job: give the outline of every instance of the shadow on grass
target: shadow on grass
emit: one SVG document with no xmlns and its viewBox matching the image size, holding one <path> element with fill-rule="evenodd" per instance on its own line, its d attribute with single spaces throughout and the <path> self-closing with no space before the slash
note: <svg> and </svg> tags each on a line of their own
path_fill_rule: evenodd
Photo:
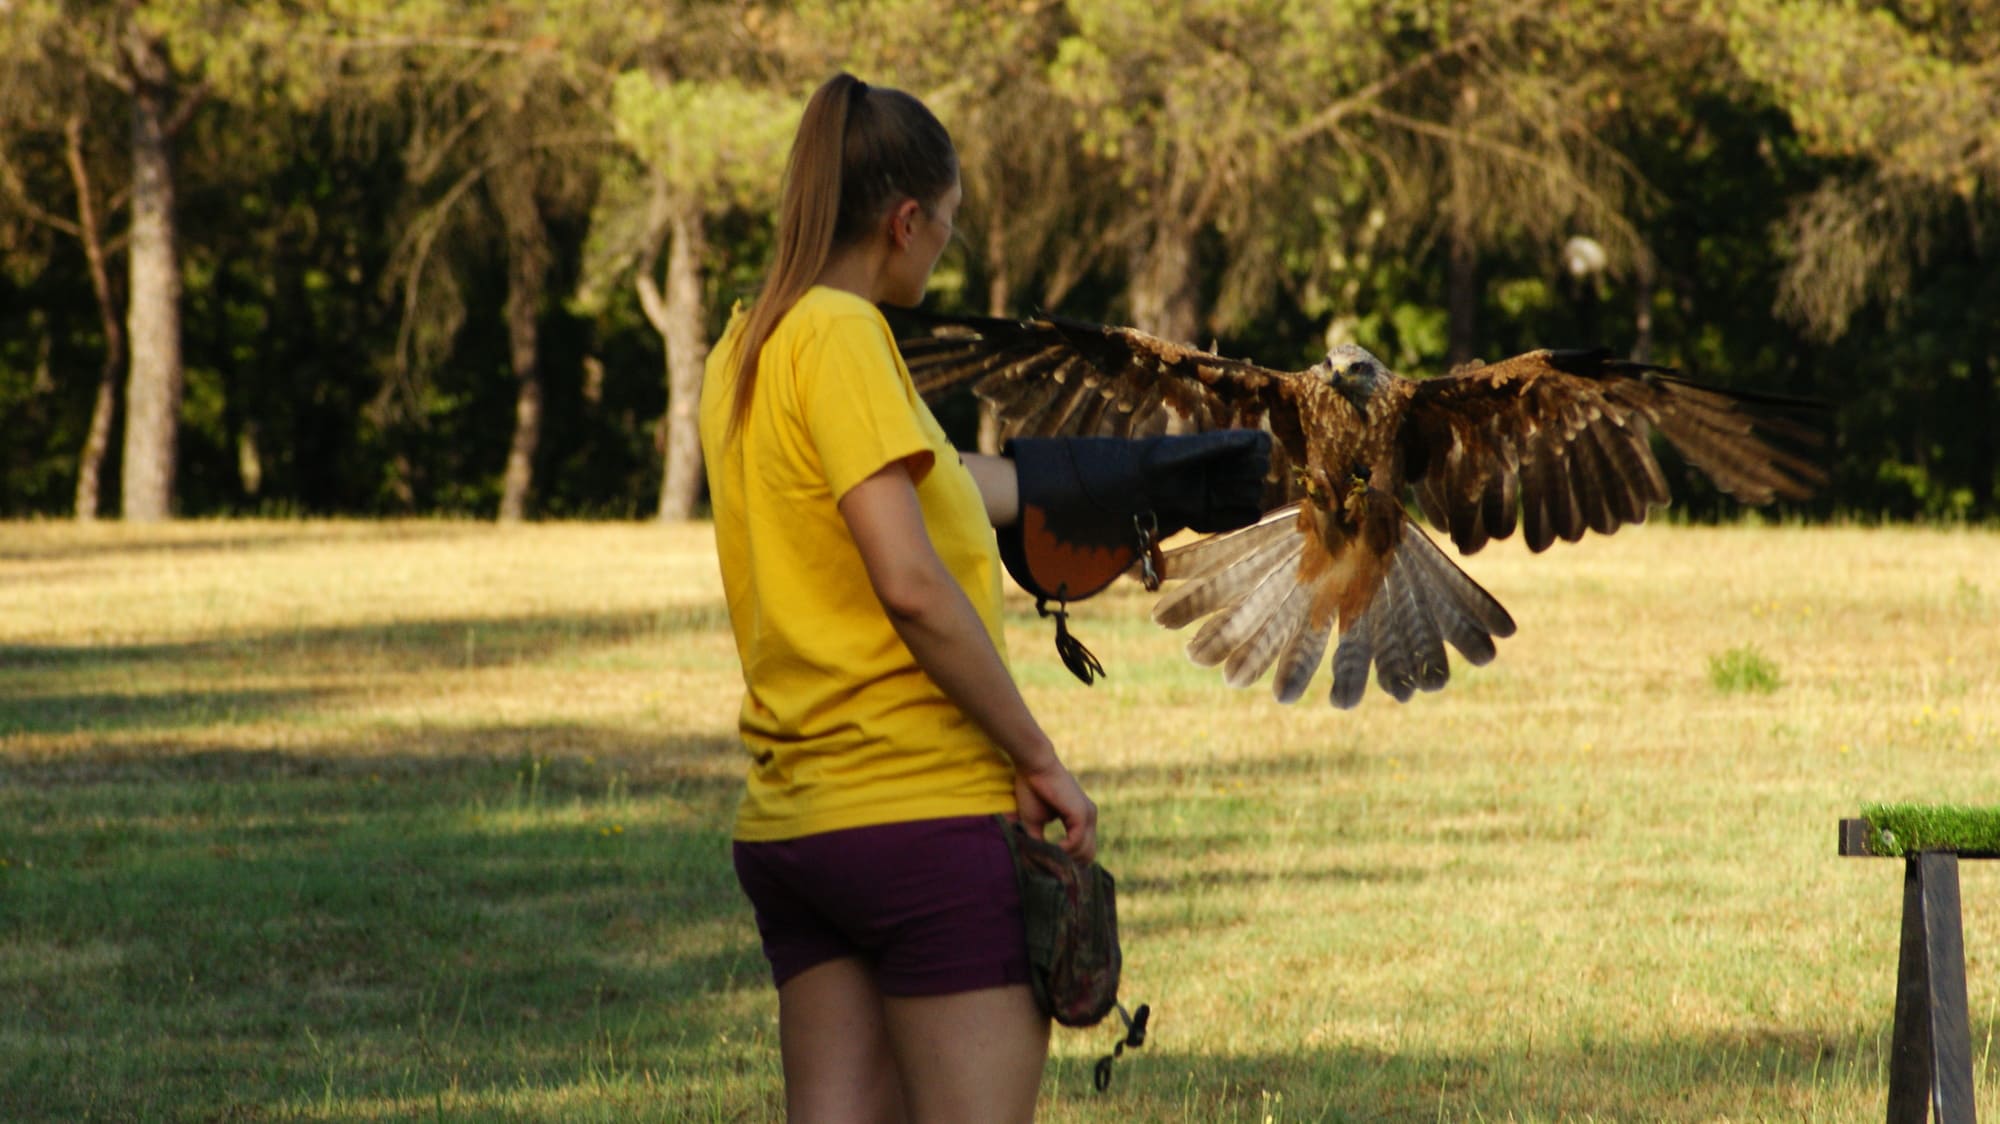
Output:
<svg viewBox="0 0 2000 1124">
<path fill-rule="evenodd" d="M 416 1113 L 453 1120 L 758 1119 L 772 1111 L 776 1058 L 767 975 L 727 857 L 740 751 L 725 737 L 643 740 L 579 726 L 557 736 L 594 749 L 515 753 L 525 734 L 497 726 L 386 754 L 355 744 L 253 754 L 207 750 L 123 762 L 107 758 L 9 769 L 0 782 L 0 1022 L 0 1120 L 402 1119 Z M 1177 1050 L 1181 1029 L 1165 1009 L 1146 1049 L 1127 1055 L 1110 1096 L 1090 1094 L 1087 1069 L 1067 1058 L 1055 1070 L 1060 1118 L 1209 1121 L 1666 1120 L 1849 1118 L 1855 1104 L 1879 1105 L 1887 1020 L 1838 1036 L 1766 1031 L 1662 1038 L 1646 1029 L 1579 1042 L 1518 1041 L 1482 1054 L 1309 1045 L 1281 1055 Z M 1332 868 L 1283 875 L 1362 881 L 1421 875 Z"/>
<path fill-rule="evenodd" d="M 204 533 L 142 540 L 115 531 L 95 541 L 80 541 L 69 535 L 43 542 L 17 540 L 0 549 L 0 562 L 88 561 L 102 557 L 126 558 L 230 551 L 251 553 L 322 549 L 331 542 L 345 544 L 384 542 L 438 541 L 493 534 L 492 524 L 437 522 L 355 523 L 334 532 L 312 523 L 252 522 L 235 529 L 220 522 Z"/>
<path fill-rule="evenodd" d="M 1414 883 L 1429 877 L 1429 871 L 1416 867 L 1335 865 L 1322 867 L 1236 870 L 1197 870 L 1181 876 L 1128 876 L 1117 879 L 1120 893 L 1142 894 L 1147 893 L 1171 894 L 1194 889 L 1273 885 Z"/>
<path fill-rule="evenodd" d="M 13 671 L 104 671 L 134 665 L 202 659 L 229 660 L 241 657 L 312 662 L 359 655 L 382 661 L 387 668 L 408 668 L 497 666 L 547 658 L 573 646 L 598 646 L 698 632 L 721 632 L 729 626 L 724 606 L 701 602 L 663 606 L 655 611 L 408 619 L 330 627 L 303 627 L 249 632 L 226 638 L 167 643 L 126 645 L 0 645 L 0 667 Z"/>
<path fill-rule="evenodd" d="M 727 855 L 740 749 L 725 737 L 640 740 L 586 728 L 569 731 L 591 755 L 492 752 L 517 730 L 462 731 L 416 755 L 331 744 L 306 753 L 197 751 L 125 761 L 103 757 L 0 769 L 0 987 L 11 997 L 0 1017 L 0 1119 L 215 1119 L 246 1107 L 307 1103 L 336 1072 L 343 1096 L 396 1096 L 424 1090 L 574 1081 L 581 1060 L 610 1033 L 647 1042 L 714 1017 L 715 997 L 768 986 L 747 907 L 741 902 Z"/>
<path fill-rule="evenodd" d="M 1218 1055 L 1174 1050 L 1171 1012 L 1154 1016 L 1154 1041 L 1120 1061 L 1113 1091 L 1101 1097 L 1090 1092 L 1089 1062 L 1074 1058 L 1057 1063 L 1055 1081 L 1084 1118 L 1209 1121 L 1431 1122 L 1441 1120 L 1599 1120 L 1666 1121 L 1850 1119 L 1857 1108 L 1877 1118 L 1885 1101 L 1889 1019 L 1834 1035 L 1799 1031 L 1761 1030 L 1661 1037 L 1635 1027 L 1629 1036 L 1556 1044 L 1523 1043 L 1498 1050 L 1459 1054 L 1352 1047 L 1304 1048 L 1289 1054 Z M 2000 1076 L 2000 1065 L 1983 1064 L 1977 1082 L 1988 1090 Z M 1974 1043 L 1986 1041 L 2000 1025 L 1990 1020 L 1972 1027 Z"/>
<path fill-rule="evenodd" d="M 262 750 L 184 740 L 169 750 L 151 746 L 80 749 L 38 759 L 0 758 L 0 792 L 36 793 L 57 804 L 86 802 L 96 811 L 130 811 L 102 790 L 136 793 L 140 809 L 164 815 L 185 803 L 224 799 L 229 788 L 317 784 L 313 807 L 341 807 L 366 797 L 373 809 L 431 808 L 441 801 L 488 798 L 497 790 L 534 789 L 541 798 L 602 798 L 608 785 L 627 798 L 674 792 L 732 811 L 741 780 L 741 747 L 732 737 L 640 732 L 625 728 L 563 722 L 559 724 L 393 728 L 374 741 L 332 740 L 295 748 Z"/>
<path fill-rule="evenodd" d="M 1314 779 L 1337 776 L 1353 776 L 1383 767 L 1379 759 L 1352 749 L 1313 748 L 1287 749 L 1267 756 L 1246 756 L 1213 766 L 1191 765 L 1184 762 L 1133 764 L 1085 769 L 1079 776 L 1085 783 L 1125 792 L 1159 789 L 1174 792 L 1207 779 L 1240 778 L 1246 775 L 1274 779 Z"/>
<path fill-rule="evenodd" d="M 0 733 L 99 732 L 248 721 L 276 714 L 305 711 L 343 695 L 344 687 L 292 688 L 242 685 L 246 673 L 265 677 L 458 672 L 550 661 L 583 659 L 602 649 L 726 631 L 728 618 L 720 604 L 671 605 L 653 612 L 445 618 L 259 632 L 225 639 L 134 645 L 0 645 Z M 136 684 L 129 690 L 105 690 L 105 681 Z M 146 680 L 155 674 L 165 682 L 154 688 Z"/>
</svg>

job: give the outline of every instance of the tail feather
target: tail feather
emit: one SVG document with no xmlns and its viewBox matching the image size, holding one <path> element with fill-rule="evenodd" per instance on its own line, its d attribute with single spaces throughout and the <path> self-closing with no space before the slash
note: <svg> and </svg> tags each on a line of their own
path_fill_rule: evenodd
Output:
<svg viewBox="0 0 2000 1124">
<path fill-rule="evenodd" d="M 1207 614 L 1234 605 L 1269 574 L 1270 569 L 1288 557 L 1295 559 L 1304 541 L 1295 528 L 1278 524 L 1273 532 L 1261 524 L 1224 537 L 1241 540 L 1240 551 L 1224 562 L 1220 557 L 1211 560 L 1210 572 L 1194 577 L 1161 598 L 1152 611 L 1155 622 L 1170 628 L 1179 628 Z M 1174 564 L 1175 555 L 1168 555 L 1167 577 L 1181 576 Z"/>
<path fill-rule="evenodd" d="M 1202 666 L 1220 666 L 1231 686 L 1247 686 L 1273 670 L 1273 696 L 1286 704 L 1302 698 L 1323 661 L 1337 625 L 1339 636 L 1332 658 L 1331 705 L 1351 709 L 1365 696 L 1371 672 L 1384 691 L 1400 701 L 1444 687 L 1450 678 L 1449 645 L 1475 666 L 1496 656 L 1495 638 L 1513 635 L 1515 623 L 1504 607 L 1442 551 L 1421 528 L 1396 513 L 1387 532 L 1395 548 L 1383 559 L 1355 540 L 1343 543 L 1311 532 L 1295 506 L 1275 512 L 1253 527 L 1207 539 L 1168 554 L 1167 576 L 1188 579 L 1156 604 L 1154 618 L 1174 628 L 1206 617 L 1187 647 L 1190 658 Z"/>
<path fill-rule="evenodd" d="M 1400 615 L 1404 633 L 1404 641 L 1412 652 L 1414 683 L 1419 690 L 1434 691 L 1441 689 L 1449 681 L 1449 664 L 1439 618 L 1446 610 L 1446 603 L 1441 601 L 1435 588 L 1424 584 L 1421 564 L 1402 557 L 1398 566 L 1400 584 L 1407 599 L 1407 609 Z"/>
<path fill-rule="evenodd" d="M 1293 504 L 1266 514 L 1256 523 L 1232 532 L 1211 536 L 1167 552 L 1164 557 L 1163 577 L 1170 580 L 1194 580 L 1216 572 L 1256 548 L 1296 530 L 1299 505 Z"/>
<path fill-rule="evenodd" d="M 1397 701 L 1406 701 L 1418 690 L 1435 691 L 1448 684 L 1450 673 L 1447 641 L 1476 666 L 1490 661 L 1496 653 L 1493 637 L 1512 635 L 1515 624 L 1499 602 L 1461 570 L 1416 525 L 1406 524 L 1393 562 L 1377 595 L 1356 621 L 1343 623 L 1342 639 L 1334 658 L 1335 680 L 1331 701 L 1342 708 L 1355 706 L 1364 694 L 1371 662 L 1379 685 Z"/>
<path fill-rule="evenodd" d="M 1371 629 L 1376 658 L 1377 683 L 1399 702 L 1407 701 L 1415 691 L 1421 654 L 1417 650 L 1422 644 L 1418 610 L 1403 567 L 1392 565 L 1384 580 L 1383 587 L 1357 626 Z"/>
<path fill-rule="evenodd" d="M 1281 607 L 1290 593 L 1297 587 L 1294 571 L 1304 541 L 1300 539 L 1287 543 L 1281 543 L 1246 594 L 1237 602 L 1220 610 L 1205 623 L 1188 645 L 1189 656 L 1197 663 L 1206 666 L 1218 665 L 1261 628 Z M 1258 561 L 1260 556 L 1251 556 L 1238 566 Z"/>
<path fill-rule="evenodd" d="M 1400 556 L 1420 567 L 1425 585 L 1436 592 L 1430 601 L 1436 611 L 1434 615 L 1449 641 L 1475 663 L 1483 663 L 1492 656 L 1492 637 L 1509 637 L 1516 631 L 1516 624 L 1502 604 L 1459 567 L 1419 527 L 1407 527 Z M 1486 657 L 1481 659 L 1474 648 L 1484 649 Z"/>
<path fill-rule="evenodd" d="M 1290 704 L 1301 698 L 1324 657 L 1333 624 L 1332 618 L 1316 621 L 1309 615 L 1302 616 L 1300 626 L 1295 630 L 1279 657 L 1273 684 L 1274 695 L 1280 703 Z"/>
<path fill-rule="evenodd" d="M 1231 687 L 1248 687 L 1259 679 L 1306 624 L 1312 592 L 1308 585 L 1292 582 L 1283 599 L 1252 634 L 1236 647 L 1224 664 L 1225 679 Z"/>
<path fill-rule="evenodd" d="M 1351 709 L 1360 703 L 1366 692 L 1369 671 L 1374 657 L 1369 631 L 1355 626 L 1343 630 L 1333 660 L 1334 680 L 1329 699 L 1332 705 L 1341 709 Z"/>
</svg>

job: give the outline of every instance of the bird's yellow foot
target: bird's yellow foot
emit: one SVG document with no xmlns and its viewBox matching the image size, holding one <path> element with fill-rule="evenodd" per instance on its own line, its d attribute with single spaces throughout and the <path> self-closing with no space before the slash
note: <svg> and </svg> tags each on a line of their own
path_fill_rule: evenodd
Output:
<svg viewBox="0 0 2000 1124">
<path fill-rule="evenodd" d="M 1349 478 L 1348 485 L 1343 495 L 1342 509 L 1349 519 L 1357 523 L 1362 521 L 1367 510 L 1370 488 L 1368 476 L 1356 475 Z"/>
<path fill-rule="evenodd" d="M 1293 468 L 1299 483 L 1307 498 L 1316 505 L 1322 507 L 1329 506 L 1332 496 L 1332 489 L 1323 470 L 1313 469 L 1301 466 Z"/>
</svg>

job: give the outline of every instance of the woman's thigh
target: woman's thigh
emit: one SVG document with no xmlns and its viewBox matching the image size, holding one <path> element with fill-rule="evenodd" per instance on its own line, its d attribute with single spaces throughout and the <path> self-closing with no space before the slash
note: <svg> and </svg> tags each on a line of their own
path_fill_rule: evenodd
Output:
<svg viewBox="0 0 2000 1124">
<path fill-rule="evenodd" d="M 779 987 L 780 1037 L 788 1120 L 793 1124 L 894 1124 L 907 1120 L 895 1055 L 888 1036 L 883 1001 L 867 965 L 854 957 L 827 960 L 796 974 Z"/>
<path fill-rule="evenodd" d="M 1025 984 L 930 996 L 885 997 L 883 1003 L 889 1040 L 893 1050 L 910 1119 L 921 1124 L 951 1121 L 1021 1124 L 1032 1119 L 1049 1043 L 1050 1025 Z"/>
</svg>

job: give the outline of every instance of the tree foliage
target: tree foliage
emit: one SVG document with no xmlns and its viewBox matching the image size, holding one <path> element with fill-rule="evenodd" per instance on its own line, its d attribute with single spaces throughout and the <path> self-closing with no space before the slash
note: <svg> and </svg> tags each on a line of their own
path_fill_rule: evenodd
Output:
<svg viewBox="0 0 2000 1124">
<path fill-rule="evenodd" d="M 1999 511 L 2000 328 L 1994 327 L 1995 172 L 2000 170 L 2000 9 L 1917 0 L 1610 0 L 1542 5 L 1496 0 L 1068 0 L 711 2 L 608 8 L 581 0 L 118 4 L 88 0 L 7 0 L 0 46 L 0 515 L 79 510 L 93 457 L 117 474 L 121 417 L 101 404 L 143 359 L 125 346 L 132 171 L 130 87 L 118 84 L 123 37 L 141 29 L 177 67 L 176 200 L 185 391 L 177 406 L 175 510 L 687 516 L 700 502 L 691 410 L 707 345 L 762 270 L 779 170 L 806 93 L 838 67 L 924 96 L 958 138 L 966 196 L 959 238 L 934 279 L 939 303 L 997 313 L 1043 309 L 1124 321 L 1279 363 L 1308 363 L 1331 339 L 1352 339 L 1417 372 L 1545 344 L 1602 344 L 1686 367 L 1701 377 L 1821 395 L 1841 403 L 1836 489 L 1821 510 L 1964 517 Z"/>
</svg>

